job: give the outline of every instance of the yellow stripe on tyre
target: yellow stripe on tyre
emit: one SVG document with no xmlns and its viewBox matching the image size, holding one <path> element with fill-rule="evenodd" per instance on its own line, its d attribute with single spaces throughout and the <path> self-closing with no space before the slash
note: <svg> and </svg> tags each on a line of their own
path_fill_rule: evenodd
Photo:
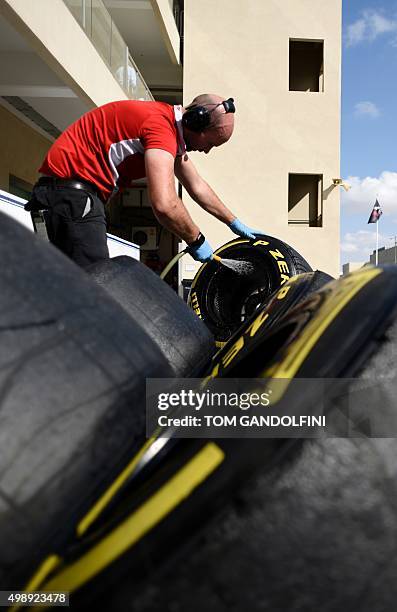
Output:
<svg viewBox="0 0 397 612">
<path fill-rule="evenodd" d="M 178 506 L 219 467 L 225 457 L 224 452 L 213 442 L 207 444 L 171 478 L 130 516 L 76 561 L 60 570 L 60 572 L 39 588 L 44 591 L 67 591 L 72 593 L 88 582 L 112 563 L 134 545 Z"/>
<path fill-rule="evenodd" d="M 267 377 L 288 379 L 292 379 L 295 375 L 305 359 L 322 335 L 343 309 L 360 290 L 383 271 L 378 268 L 367 268 L 352 275 L 340 280 L 338 285 L 325 300 L 313 318 L 304 329 L 296 341 L 291 343 L 280 362 L 267 369 L 262 372 L 261 377 Z"/>
</svg>

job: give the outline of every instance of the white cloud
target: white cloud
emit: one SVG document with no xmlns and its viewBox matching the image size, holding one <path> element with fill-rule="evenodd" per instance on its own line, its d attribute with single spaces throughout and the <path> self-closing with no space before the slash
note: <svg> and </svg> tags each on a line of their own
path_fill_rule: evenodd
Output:
<svg viewBox="0 0 397 612">
<path fill-rule="evenodd" d="M 372 102 L 368 101 L 360 101 L 355 106 L 355 112 L 356 116 L 368 116 L 374 118 L 380 117 L 380 111 L 378 107 Z"/>
<path fill-rule="evenodd" d="M 397 223 L 397 172 L 385 171 L 378 177 L 372 177 L 368 176 L 364 178 L 350 176 L 346 178 L 346 182 L 350 184 L 351 188 L 348 192 L 342 192 L 342 212 L 350 214 L 362 213 L 368 217 L 377 197 L 384 214 L 381 222 Z"/>
<path fill-rule="evenodd" d="M 350 47 L 366 41 L 370 42 L 374 41 L 377 37 L 387 33 L 393 33 L 397 32 L 397 21 L 394 19 L 388 18 L 378 11 L 369 9 L 362 12 L 361 17 L 353 23 L 347 26 L 345 34 L 346 47 Z M 396 43 L 396 39 L 393 39 L 392 44 Z"/>
<path fill-rule="evenodd" d="M 379 13 L 375 11 L 365 11 L 364 14 L 367 21 L 370 36 L 373 40 L 379 35 L 384 33 L 396 31 L 397 27 L 397 22 L 394 20 L 385 18 L 384 16 Z"/>
<path fill-rule="evenodd" d="M 341 241 L 341 247 L 342 261 L 359 262 L 368 262 L 371 254 L 372 254 L 376 247 L 376 236 L 375 229 L 371 230 L 360 230 L 356 232 L 349 232 L 344 235 Z M 388 235 L 379 233 L 379 247 L 384 246 L 388 248 L 392 245 Z M 373 225 L 368 227 L 376 227 Z"/>
<path fill-rule="evenodd" d="M 389 248 L 394 245 L 391 237 L 397 234 L 397 172 L 383 171 L 378 178 L 368 176 L 364 178 L 350 176 L 346 178 L 346 182 L 350 184 L 351 188 L 348 192 L 341 192 L 342 212 L 346 224 L 351 227 L 352 225 L 364 228 L 357 231 L 351 231 L 344 234 L 341 240 L 341 247 L 342 261 L 359 262 L 366 262 L 376 247 L 376 224 L 367 225 L 368 219 L 377 198 L 383 213 L 378 225 L 379 235 L 379 246 Z"/>
<path fill-rule="evenodd" d="M 360 19 L 355 22 L 347 26 L 345 39 L 346 41 L 346 46 L 350 47 L 360 43 L 365 39 L 366 31 L 367 27 L 366 23 L 364 19 Z"/>
</svg>

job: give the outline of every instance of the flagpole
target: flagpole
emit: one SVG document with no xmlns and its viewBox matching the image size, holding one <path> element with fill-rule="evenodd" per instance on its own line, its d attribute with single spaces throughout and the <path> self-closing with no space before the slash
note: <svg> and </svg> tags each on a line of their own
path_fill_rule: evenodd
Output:
<svg viewBox="0 0 397 612">
<path fill-rule="evenodd" d="M 375 262 L 376 260 L 376 266 L 378 266 L 378 242 L 379 234 L 378 230 L 379 218 L 376 223 L 376 257 Z"/>
<path fill-rule="evenodd" d="M 378 262 L 379 240 L 379 232 L 378 225 L 381 214 L 382 216 L 382 211 L 378 201 L 378 194 L 376 200 L 369 218 L 368 223 L 376 223 L 376 240 L 375 261 L 375 265 L 378 266 Z"/>
</svg>

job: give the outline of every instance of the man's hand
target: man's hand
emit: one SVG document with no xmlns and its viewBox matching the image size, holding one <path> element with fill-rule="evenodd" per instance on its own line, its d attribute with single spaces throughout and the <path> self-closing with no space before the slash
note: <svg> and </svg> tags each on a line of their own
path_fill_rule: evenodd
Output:
<svg viewBox="0 0 397 612">
<path fill-rule="evenodd" d="M 189 244 L 187 248 L 187 252 L 197 261 L 204 262 L 210 261 L 213 257 L 213 249 L 203 235 L 200 233 L 198 237 L 194 242 Z"/>
<path fill-rule="evenodd" d="M 266 235 L 263 231 L 253 229 L 247 226 L 240 221 L 236 217 L 229 225 L 230 229 L 237 235 L 245 238 L 254 240 L 258 235 Z"/>
</svg>

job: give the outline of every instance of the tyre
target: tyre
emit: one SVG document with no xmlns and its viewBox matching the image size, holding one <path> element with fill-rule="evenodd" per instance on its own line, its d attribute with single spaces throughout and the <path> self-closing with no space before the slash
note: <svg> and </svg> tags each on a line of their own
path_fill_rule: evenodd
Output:
<svg viewBox="0 0 397 612">
<path fill-rule="evenodd" d="M 293 445 L 278 439 L 191 440 L 165 439 L 160 434 L 142 456 L 140 470 L 121 503 L 108 532 L 88 541 L 78 557 L 75 553 L 50 581 L 41 585 L 44 590 L 71 590 L 74 609 L 86 609 L 101 604 L 114 610 L 148 611 L 155 609 L 173 611 L 210 609 L 217 612 L 270 609 L 292 611 L 351 609 L 363 611 L 393 609 L 397 588 L 394 581 L 397 534 L 394 485 L 397 444 L 345 438 L 292 441 Z M 292 376 L 319 377 L 371 376 L 378 380 L 380 367 L 394 367 L 397 332 L 397 267 L 381 269 L 368 269 L 326 285 L 288 313 L 262 339 L 262 347 L 252 345 L 255 361 L 249 361 L 251 375 L 275 376 L 293 366 Z M 92 575 L 92 566 L 113 544 L 119 553 Z M 245 371 L 242 360 L 221 375 L 238 375 Z M 269 359 L 266 346 L 278 337 L 279 345 Z M 389 422 L 397 428 L 396 410 L 392 411 Z M 303 406 L 314 398 L 296 398 Z"/>
<path fill-rule="evenodd" d="M 296 375 L 320 377 L 324 375 L 358 378 L 354 385 L 377 384 L 386 377 L 394 387 L 392 402 L 385 402 L 380 387 L 379 409 L 388 425 L 390 438 L 367 438 L 365 427 L 357 429 L 357 437 L 325 437 L 297 441 L 295 451 L 272 462 L 266 454 L 268 444 L 273 446 L 273 459 L 278 454 L 273 440 L 249 440 L 216 441 L 224 453 L 223 461 L 201 487 L 201 497 L 207 488 L 206 512 L 201 514 L 201 526 L 193 539 L 193 528 L 199 521 L 200 491 L 193 491 L 182 507 L 170 514 L 156 533 L 158 546 L 166 551 L 162 566 L 152 564 L 150 580 L 140 588 L 125 579 L 103 603 L 112 603 L 112 609 L 145 612 L 158 609 L 179 612 L 186 609 L 199 612 L 205 608 L 214 612 L 278 610 L 293 612 L 352 610 L 385 612 L 394 609 L 397 592 L 395 577 L 397 569 L 397 420 L 395 384 L 395 361 L 397 341 L 397 271 L 396 267 L 367 271 L 328 285 L 291 315 L 291 320 L 302 322 L 299 332 L 292 336 L 273 361 L 273 369 L 280 372 L 295 357 Z M 245 462 L 247 478 L 238 480 L 237 475 Z M 148 536 L 145 560 L 150 567 L 150 540 Z M 174 544 L 172 558 L 166 546 L 168 536 Z M 210 511 L 218 504 L 216 519 L 209 522 Z M 190 547 L 182 546 L 187 540 L 181 534 L 190 531 Z M 248 461 L 249 453 L 256 454 L 256 462 Z M 173 522 L 178 514 L 178 531 Z"/>
<path fill-rule="evenodd" d="M 256 309 L 263 305 L 274 291 L 285 284 L 292 276 L 312 270 L 309 264 L 289 245 L 271 236 L 261 236 L 256 240 L 235 239 L 215 251 L 220 257 L 246 263 L 246 268 L 243 263 L 238 272 L 213 260 L 200 268 L 192 284 L 188 302 L 191 307 L 204 322 L 213 334 L 219 346 L 226 342 L 241 325 L 245 321 L 254 313 Z"/>
<path fill-rule="evenodd" d="M 84 270 L 100 285 L 125 309 L 133 320 L 144 329 L 147 334 L 161 351 L 172 369 L 175 376 L 180 378 L 198 375 L 214 354 L 216 348 L 212 334 L 203 323 L 169 286 L 146 266 L 131 258 L 122 256 L 94 264 Z"/>
<path fill-rule="evenodd" d="M 206 374 L 227 377 L 245 377 L 250 378 L 271 376 L 275 378 L 336 378 L 349 375 L 347 366 L 350 362 L 356 367 L 366 356 L 384 323 L 382 313 L 394 309 L 395 276 L 397 268 L 386 266 L 382 268 L 367 268 L 341 279 L 328 283 L 299 302 L 299 292 L 307 289 L 308 275 L 303 275 L 291 280 L 260 310 L 239 330 L 228 344 L 216 354 Z M 278 321 L 278 295 L 284 296 L 288 288 L 291 299 L 298 299 L 296 307 L 287 309 Z M 319 332 L 329 319 L 333 323 L 327 327 L 327 333 L 321 336 Z M 271 322 L 276 315 L 276 324 L 267 327 L 268 315 Z M 313 345 L 315 350 L 309 352 L 308 348 Z M 377 297 L 377 286 L 382 300 Z M 285 362 L 294 366 L 286 368 Z M 352 335 L 358 341 L 352 343 Z M 338 316 L 343 306 L 343 315 Z M 290 355 L 293 351 L 294 360 Z"/>
<path fill-rule="evenodd" d="M 2 589 L 23 588 L 33 572 L 49 554 L 62 557 L 65 543 L 77 538 L 77 525 L 126 466 L 145 440 L 145 377 L 169 377 L 173 374 L 161 352 L 152 340 L 104 290 L 88 278 L 84 272 L 51 245 L 42 242 L 15 221 L 0 214 L 0 332 L 0 537 L 2 544 L 0 554 L 0 582 Z"/>
<path fill-rule="evenodd" d="M 235 368 L 242 362 L 247 370 L 246 376 L 251 378 L 255 375 L 250 373 L 246 365 L 246 361 L 256 348 L 262 351 L 262 359 L 258 363 L 263 366 L 264 354 L 267 358 L 281 346 L 285 340 L 283 331 L 278 334 L 275 341 L 271 343 L 264 340 L 272 329 L 278 326 L 286 315 L 304 301 L 312 294 L 334 279 L 324 272 L 318 271 L 304 273 L 291 278 L 280 288 L 242 324 L 226 344 L 222 346 L 216 354 L 203 375 L 208 376 L 215 371 L 217 376 L 228 376 L 228 371 L 231 365 Z M 265 344 L 266 351 L 262 350 Z"/>
</svg>

